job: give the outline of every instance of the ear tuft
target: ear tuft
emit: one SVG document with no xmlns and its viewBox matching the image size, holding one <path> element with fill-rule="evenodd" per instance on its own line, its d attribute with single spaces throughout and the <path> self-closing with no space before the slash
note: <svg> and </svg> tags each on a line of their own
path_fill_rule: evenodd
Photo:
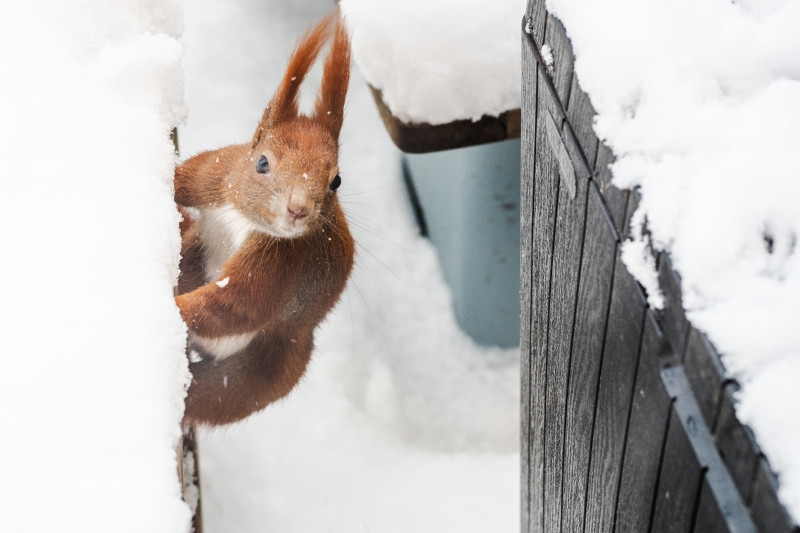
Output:
<svg viewBox="0 0 800 533">
<path fill-rule="evenodd" d="M 322 84 L 318 93 L 315 106 L 315 120 L 320 123 L 330 132 L 334 139 L 338 140 L 344 117 L 344 106 L 348 87 L 350 72 L 350 44 L 346 28 L 342 19 L 338 16 L 335 31 L 334 40 L 329 54 L 324 65 Z"/>
<path fill-rule="evenodd" d="M 261 120 L 253 138 L 252 145 L 253 149 L 260 143 L 269 127 L 279 123 L 296 118 L 298 114 L 298 104 L 297 99 L 300 86 L 330 34 L 330 26 L 337 13 L 331 13 L 317 25 L 306 32 L 292 54 L 284 76 L 280 85 L 270 102 L 265 109 Z"/>
</svg>

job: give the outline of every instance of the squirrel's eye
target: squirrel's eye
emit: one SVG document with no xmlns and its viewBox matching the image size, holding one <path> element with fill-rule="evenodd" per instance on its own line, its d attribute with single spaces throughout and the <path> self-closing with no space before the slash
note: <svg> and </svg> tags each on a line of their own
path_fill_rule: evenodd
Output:
<svg viewBox="0 0 800 533">
<path fill-rule="evenodd" d="M 339 174 L 337 174 L 334 178 L 329 187 L 332 191 L 334 191 L 340 186 L 341 182 L 341 178 Z"/>
<path fill-rule="evenodd" d="M 262 155 L 259 159 L 256 165 L 256 169 L 258 173 L 267 173 L 269 170 L 269 164 L 268 160 L 266 156 Z"/>
</svg>

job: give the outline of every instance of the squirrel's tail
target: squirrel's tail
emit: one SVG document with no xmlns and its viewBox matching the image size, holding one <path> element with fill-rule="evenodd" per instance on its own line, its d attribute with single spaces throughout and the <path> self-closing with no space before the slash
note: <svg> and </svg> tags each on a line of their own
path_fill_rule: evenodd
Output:
<svg viewBox="0 0 800 533">
<path fill-rule="evenodd" d="M 206 358 L 189 364 L 193 378 L 185 402 L 184 422 L 212 425 L 222 425 L 240 420 L 288 394 L 304 373 L 308 364 L 313 346 L 313 330 L 292 338 L 278 339 L 264 335 L 259 336 L 240 352 L 223 359 Z"/>
</svg>

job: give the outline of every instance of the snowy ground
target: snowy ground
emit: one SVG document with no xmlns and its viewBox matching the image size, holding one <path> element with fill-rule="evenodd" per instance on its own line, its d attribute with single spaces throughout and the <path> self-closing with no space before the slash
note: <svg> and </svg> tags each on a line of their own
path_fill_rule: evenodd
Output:
<svg viewBox="0 0 800 533">
<path fill-rule="evenodd" d="M 575 51 L 575 71 L 598 113 L 594 129 L 615 152 L 614 183 L 623 188 L 640 187 L 642 202 L 634 218 L 636 240 L 623 245 L 625 263 L 648 289 L 652 306 L 660 303 L 643 253 L 651 243 L 656 249 L 667 250 L 682 280 L 684 306 L 692 323 L 707 334 L 721 353 L 727 370 L 742 383 L 737 413 L 750 425 L 780 479 L 780 496 L 796 520 L 800 520 L 800 405 L 795 394 L 800 373 L 800 253 L 797 246 L 800 235 L 800 175 L 797 164 L 800 139 L 800 3 L 792 0 L 678 0 L 668 3 L 651 0 L 548 0 L 548 9 L 562 19 Z"/>
<path fill-rule="evenodd" d="M 418 235 L 404 196 L 399 170 L 399 155 L 385 132 L 362 76 L 354 69 L 342 139 L 340 194 L 358 246 L 357 266 L 344 299 L 321 328 L 309 373 L 289 398 L 240 424 L 199 434 L 204 514 L 207 532 L 409 531 L 516 532 L 519 526 L 518 395 L 518 351 L 478 348 L 457 328 L 433 248 Z M 185 4 L 186 100 L 190 118 L 179 134 L 183 156 L 227 144 L 248 140 L 283 71 L 289 52 L 304 29 L 330 10 L 332 3 L 322 0 L 295 5 L 286 2 L 245 0 L 224 3 L 205 0 Z M 310 97 L 320 77 L 318 71 L 305 84 Z"/>
</svg>

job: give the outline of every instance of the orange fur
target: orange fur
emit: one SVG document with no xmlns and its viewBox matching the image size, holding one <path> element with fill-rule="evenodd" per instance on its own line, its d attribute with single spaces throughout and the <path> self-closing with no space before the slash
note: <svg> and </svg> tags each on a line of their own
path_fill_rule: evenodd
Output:
<svg viewBox="0 0 800 533">
<path fill-rule="evenodd" d="M 198 208 L 197 221 L 184 210 L 182 262 L 176 302 L 191 334 L 207 339 L 222 339 L 235 335 L 252 335 L 249 345 L 222 359 L 206 352 L 201 361 L 189 363 L 193 377 L 185 404 L 185 421 L 218 425 L 239 420 L 287 394 L 301 378 L 312 354 L 314 330 L 340 298 L 353 265 L 354 245 L 335 191 L 329 188 L 338 172 L 338 142 L 349 75 L 349 42 L 341 20 L 337 20 L 333 45 L 325 66 L 314 117 L 298 115 L 297 89 L 330 33 L 333 14 L 305 35 L 293 54 L 282 82 L 266 109 L 250 144 L 236 145 L 200 154 L 175 167 L 175 198 L 179 206 Z M 209 272 L 214 246 L 229 246 L 232 235 L 211 243 L 219 213 L 234 217 L 234 222 L 248 229 L 244 240 L 221 265 L 219 272 Z M 263 155 L 269 160 L 269 172 L 257 173 L 256 164 Z"/>
<path fill-rule="evenodd" d="M 339 68 L 344 64 L 350 64 L 350 50 L 347 33 L 343 25 L 338 24 L 336 28 L 332 50 L 324 65 L 322 85 L 316 99 L 315 112 L 315 119 L 326 126 L 329 131 L 338 133 L 342 128 L 343 113 L 335 113 L 334 110 L 343 109 L 346 95 L 346 91 L 349 81 L 350 70 Z"/>
<path fill-rule="evenodd" d="M 321 48 L 329 36 L 330 30 L 330 24 L 336 14 L 331 14 L 315 27 L 306 32 L 300 44 L 295 50 L 290 60 L 285 74 L 280 85 L 273 98 L 265 109 L 261 122 L 254 135 L 252 146 L 254 147 L 260 143 L 264 134 L 270 127 L 284 121 L 293 119 L 298 113 L 297 95 L 301 84 L 314 62 Z"/>
</svg>

